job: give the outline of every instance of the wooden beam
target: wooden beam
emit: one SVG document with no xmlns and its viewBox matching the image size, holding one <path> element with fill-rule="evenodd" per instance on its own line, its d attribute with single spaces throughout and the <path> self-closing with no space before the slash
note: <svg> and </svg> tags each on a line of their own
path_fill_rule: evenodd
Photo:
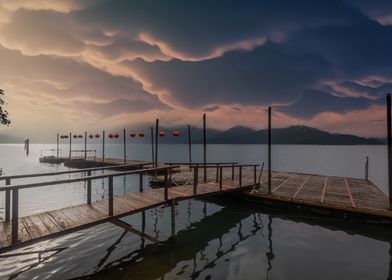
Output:
<svg viewBox="0 0 392 280">
<path fill-rule="evenodd" d="M 136 229 L 129 224 L 119 219 L 114 219 L 109 222 L 120 227 L 130 232 L 140 236 L 143 238 L 148 240 L 154 243 L 156 243 L 160 242 L 159 240 L 151 236 Z"/>
</svg>

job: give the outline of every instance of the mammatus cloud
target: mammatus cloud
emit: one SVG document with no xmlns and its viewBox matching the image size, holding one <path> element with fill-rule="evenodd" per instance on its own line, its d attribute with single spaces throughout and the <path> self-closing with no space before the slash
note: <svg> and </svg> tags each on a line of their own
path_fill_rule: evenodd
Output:
<svg viewBox="0 0 392 280">
<path fill-rule="evenodd" d="M 378 125 L 355 129 L 358 118 L 367 123 L 360 114 L 365 114 L 368 119 L 381 119 L 384 112 L 382 101 L 392 82 L 392 60 L 389 54 L 392 47 L 391 6 L 388 1 L 337 0 L 327 1 L 211 1 L 140 1 L 80 0 L 62 1 L 0 0 L 0 87 L 6 89 L 10 112 L 14 116 L 13 127 L 7 128 L 17 134 L 48 135 L 60 126 L 67 130 L 72 126 L 78 129 L 114 126 L 149 126 L 154 117 L 159 117 L 166 126 L 200 122 L 201 112 L 208 112 L 209 126 L 225 129 L 239 124 L 261 129 L 266 121 L 265 107 L 280 105 L 281 111 L 274 111 L 275 125 L 282 126 L 301 123 L 338 132 L 355 132 L 364 135 L 383 135 L 383 128 Z M 47 128 L 34 132 L 32 123 Z"/>
</svg>

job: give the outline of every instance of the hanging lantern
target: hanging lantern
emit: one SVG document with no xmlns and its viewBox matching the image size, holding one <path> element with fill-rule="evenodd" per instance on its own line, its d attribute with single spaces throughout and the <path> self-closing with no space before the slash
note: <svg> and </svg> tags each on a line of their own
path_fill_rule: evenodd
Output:
<svg viewBox="0 0 392 280">
<path fill-rule="evenodd" d="M 135 137 L 136 135 L 136 133 L 130 133 L 130 137 Z"/>
<path fill-rule="evenodd" d="M 73 135 L 74 140 L 75 139 L 79 137 L 77 135 Z"/>
<path fill-rule="evenodd" d="M 62 140 L 64 138 L 62 134 L 60 137 Z"/>
<path fill-rule="evenodd" d="M 145 135 L 142 131 L 140 134 L 139 132 L 139 136 L 143 138 Z"/>
<path fill-rule="evenodd" d="M 95 138 L 94 137 L 94 135 L 90 134 L 89 137 L 91 139 Z"/>
<path fill-rule="evenodd" d="M 161 131 L 160 133 L 159 131 L 159 136 L 162 137 L 164 137 L 165 136 L 165 132 Z"/>
<path fill-rule="evenodd" d="M 174 137 L 179 137 L 180 133 L 179 131 L 173 131 L 172 134 Z"/>
<path fill-rule="evenodd" d="M 64 139 L 68 139 L 69 136 L 68 135 L 64 135 Z"/>
<path fill-rule="evenodd" d="M 119 134 L 117 133 L 115 133 L 114 136 L 115 138 L 119 138 Z"/>
<path fill-rule="evenodd" d="M 111 140 L 114 136 L 111 132 L 108 136 Z"/>
<path fill-rule="evenodd" d="M 96 133 L 98 134 L 95 134 L 95 138 L 100 138 L 100 134 Z"/>
<path fill-rule="evenodd" d="M 78 135 L 78 138 L 83 138 L 83 135 Z"/>
</svg>

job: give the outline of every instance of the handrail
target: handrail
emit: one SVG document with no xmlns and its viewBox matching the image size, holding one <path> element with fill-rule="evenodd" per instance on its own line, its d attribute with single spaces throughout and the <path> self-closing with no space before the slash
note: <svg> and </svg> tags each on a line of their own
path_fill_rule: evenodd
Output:
<svg viewBox="0 0 392 280">
<path fill-rule="evenodd" d="M 52 181 L 25 184 L 17 185 L 9 185 L 4 187 L 0 187 L 0 191 L 15 190 L 25 189 L 38 187 L 68 183 L 82 182 L 83 181 L 100 179 L 104 178 L 122 176 L 126 175 L 139 174 L 152 171 L 169 170 L 180 167 L 178 166 L 163 166 L 165 167 L 152 168 L 127 171 L 120 172 L 108 174 L 95 175 L 69 179 Z"/>
<path fill-rule="evenodd" d="M 204 162 L 191 162 L 193 163 L 185 162 L 165 162 L 166 165 L 198 165 L 204 165 Z M 225 164 L 238 164 L 238 162 L 207 162 L 206 165 L 210 165 Z"/>
<path fill-rule="evenodd" d="M 194 164 L 196 165 L 191 165 L 190 168 L 202 168 L 200 169 L 206 168 L 229 167 L 256 167 L 261 165 L 259 164 L 229 164 L 223 164 L 207 165 L 205 168 L 203 164 Z"/>
<path fill-rule="evenodd" d="M 127 167 L 142 166 L 154 164 L 151 162 L 147 162 L 145 163 L 137 163 L 131 164 L 117 165 L 101 167 L 78 169 L 63 171 L 59 171 L 43 173 L 24 174 L 16 175 L 4 176 L 0 176 L 0 180 L 7 180 L 25 178 L 47 176 L 61 175 L 75 173 L 79 173 L 89 171 L 110 170 L 110 169 L 125 168 Z"/>
</svg>

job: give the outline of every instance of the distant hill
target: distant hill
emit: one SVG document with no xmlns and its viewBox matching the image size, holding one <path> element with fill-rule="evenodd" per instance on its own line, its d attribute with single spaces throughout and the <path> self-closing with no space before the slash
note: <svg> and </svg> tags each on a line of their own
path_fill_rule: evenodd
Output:
<svg viewBox="0 0 392 280">
<path fill-rule="evenodd" d="M 307 126 L 298 126 L 300 125 L 283 128 L 276 128 L 272 129 L 272 144 L 305 144 L 328 145 L 378 145 L 386 143 L 381 139 L 360 137 L 355 135 L 331 133 Z M 268 129 L 254 130 L 250 128 L 241 126 L 237 126 L 225 131 L 221 131 L 213 129 L 207 129 L 207 142 L 210 144 L 266 144 L 268 139 Z M 164 139 L 160 139 L 160 143 L 187 143 L 187 128 L 178 128 L 182 136 L 177 138 L 171 137 L 165 137 Z M 202 129 L 192 127 L 192 143 L 202 143 L 203 135 Z M 168 132 L 174 129 L 166 129 Z"/>
<path fill-rule="evenodd" d="M 0 144 L 9 143 L 24 143 L 24 140 L 18 137 L 13 136 L 4 134 L 0 134 Z"/>
</svg>

